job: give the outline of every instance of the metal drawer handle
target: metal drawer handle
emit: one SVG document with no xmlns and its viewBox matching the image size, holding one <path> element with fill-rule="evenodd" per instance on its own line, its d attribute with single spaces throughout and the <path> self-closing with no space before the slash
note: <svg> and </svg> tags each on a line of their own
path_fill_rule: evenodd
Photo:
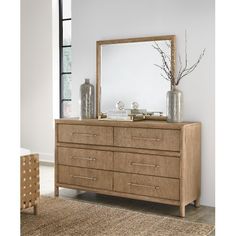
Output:
<svg viewBox="0 0 236 236">
<path fill-rule="evenodd" d="M 129 182 L 128 185 L 133 186 L 140 187 L 144 187 L 153 188 L 157 190 L 158 190 L 161 188 L 158 186 L 146 185 L 133 183 Z"/>
<path fill-rule="evenodd" d="M 162 140 L 159 138 L 154 138 L 146 137 L 142 137 L 132 136 L 132 139 L 139 140 L 153 141 L 158 141 L 158 142 Z"/>
<path fill-rule="evenodd" d="M 77 159 L 91 161 L 96 161 L 96 158 L 90 157 L 84 157 L 72 156 L 73 161 L 74 160 Z"/>
<path fill-rule="evenodd" d="M 72 178 L 77 178 L 90 180 L 95 181 L 98 179 L 95 177 L 91 177 L 83 176 L 75 175 L 71 175 Z"/>
<path fill-rule="evenodd" d="M 96 137 L 99 135 L 95 134 L 85 133 L 76 132 L 72 132 L 72 135 L 81 135 L 91 137 Z"/>
<path fill-rule="evenodd" d="M 160 166 L 159 165 L 151 164 L 141 163 L 131 162 L 130 164 L 134 166 L 143 166 L 150 167 L 159 168 Z"/>
</svg>

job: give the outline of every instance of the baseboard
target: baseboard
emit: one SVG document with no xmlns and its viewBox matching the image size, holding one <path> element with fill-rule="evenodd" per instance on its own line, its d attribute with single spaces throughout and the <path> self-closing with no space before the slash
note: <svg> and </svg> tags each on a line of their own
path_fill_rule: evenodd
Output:
<svg viewBox="0 0 236 236">
<path fill-rule="evenodd" d="M 38 151 L 34 151 L 36 150 L 30 152 L 33 153 L 38 153 L 39 155 L 39 161 L 41 164 L 50 165 L 50 166 L 54 165 L 54 153 L 45 153 Z"/>
<path fill-rule="evenodd" d="M 54 162 L 45 160 L 41 160 L 39 161 L 40 165 L 47 166 L 54 166 Z"/>
</svg>

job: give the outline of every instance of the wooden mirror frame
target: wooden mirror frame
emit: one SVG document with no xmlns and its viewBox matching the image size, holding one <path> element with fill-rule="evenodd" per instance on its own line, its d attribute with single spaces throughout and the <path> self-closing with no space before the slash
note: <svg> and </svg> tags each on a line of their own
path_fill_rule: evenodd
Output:
<svg viewBox="0 0 236 236">
<path fill-rule="evenodd" d="M 114 44 L 129 43 L 139 42 L 154 41 L 159 41 L 170 40 L 171 42 L 171 70 L 173 74 L 175 74 L 176 48 L 176 36 L 174 35 L 164 35 L 162 36 L 153 36 L 149 37 L 131 38 L 121 39 L 105 40 L 97 41 L 96 44 L 96 115 L 97 119 L 101 111 L 101 60 L 101 46 L 104 45 Z"/>
</svg>

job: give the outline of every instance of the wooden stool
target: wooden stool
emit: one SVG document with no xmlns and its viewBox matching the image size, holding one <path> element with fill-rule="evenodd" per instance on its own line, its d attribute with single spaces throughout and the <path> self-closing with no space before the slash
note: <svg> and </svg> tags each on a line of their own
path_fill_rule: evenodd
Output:
<svg viewBox="0 0 236 236">
<path fill-rule="evenodd" d="M 34 207 L 34 214 L 37 215 L 38 211 L 38 200 L 40 195 L 39 174 L 39 159 L 38 154 L 28 154 L 30 155 L 25 155 L 21 156 L 21 210 L 26 208 L 33 207 Z"/>
</svg>

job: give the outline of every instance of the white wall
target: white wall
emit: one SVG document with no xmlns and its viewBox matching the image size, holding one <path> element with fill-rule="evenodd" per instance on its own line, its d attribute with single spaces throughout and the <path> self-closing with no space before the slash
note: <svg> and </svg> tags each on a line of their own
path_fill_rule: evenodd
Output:
<svg viewBox="0 0 236 236">
<path fill-rule="evenodd" d="M 188 34 L 188 40 L 189 62 L 195 62 L 202 49 L 206 47 L 206 54 L 197 69 L 191 74 L 183 80 L 180 86 L 184 93 L 185 104 L 184 115 L 185 120 L 196 121 L 202 121 L 202 190 L 201 203 L 205 205 L 214 206 L 215 202 L 215 174 L 214 131 L 214 45 L 214 1 L 212 0 L 149 0 L 101 0 L 97 1 L 91 0 L 72 0 L 72 37 L 73 53 L 72 58 L 73 90 L 72 94 L 73 104 L 73 116 L 79 116 L 79 87 L 85 78 L 90 78 L 95 86 L 96 40 L 162 35 L 173 34 L 177 35 L 177 50 L 182 52 L 184 48 L 184 31 L 187 30 Z"/>
<path fill-rule="evenodd" d="M 21 146 L 29 149 L 40 154 L 40 160 L 53 161 L 54 140 L 53 119 L 53 72 L 55 77 L 56 69 L 53 65 L 53 46 L 52 28 L 52 1 L 46 0 L 22 0 L 21 3 Z M 56 112 L 59 110 L 55 108 L 54 111 Z"/>
</svg>

